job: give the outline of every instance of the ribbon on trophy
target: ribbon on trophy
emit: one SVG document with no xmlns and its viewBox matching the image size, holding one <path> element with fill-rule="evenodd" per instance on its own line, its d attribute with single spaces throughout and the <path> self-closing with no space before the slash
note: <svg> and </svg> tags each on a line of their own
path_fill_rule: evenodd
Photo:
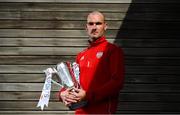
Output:
<svg viewBox="0 0 180 115">
<path fill-rule="evenodd" d="M 51 68 L 48 68 L 45 70 L 44 71 L 46 75 L 45 83 L 44 84 L 41 95 L 39 101 L 37 105 L 37 107 L 41 107 L 41 110 L 43 110 L 45 105 L 48 107 L 49 99 L 50 98 L 51 86 L 52 74 L 56 72 Z"/>
<path fill-rule="evenodd" d="M 58 63 L 56 69 L 54 68 L 48 68 L 45 70 L 44 71 L 46 75 L 46 78 L 42 91 L 39 101 L 37 105 L 37 107 L 41 107 L 41 110 L 43 110 L 45 105 L 48 107 L 49 100 L 50 98 L 51 86 L 51 82 L 52 82 L 57 85 L 61 87 L 69 88 L 73 88 L 74 87 L 78 88 L 80 87 L 79 80 L 79 65 L 76 63 L 75 62 L 71 64 L 70 62 L 61 62 L 59 65 Z M 52 79 L 52 77 L 55 72 L 58 76 L 61 82 L 62 83 L 58 83 Z M 69 107 L 70 109 L 74 109 L 80 107 L 80 106 L 85 105 L 83 101 L 83 105 L 81 102 L 81 104 L 71 104 L 74 105 Z"/>
</svg>

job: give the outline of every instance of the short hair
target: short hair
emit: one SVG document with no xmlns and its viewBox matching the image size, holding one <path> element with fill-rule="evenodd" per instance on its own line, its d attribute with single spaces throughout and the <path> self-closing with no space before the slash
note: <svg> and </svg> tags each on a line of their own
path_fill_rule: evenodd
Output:
<svg viewBox="0 0 180 115">
<path fill-rule="evenodd" d="M 103 18 L 104 23 L 105 21 L 105 17 L 103 13 L 99 11 L 93 11 L 89 13 L 87 17 L 87 18 L 91 15 L 98 14 L 102 16 Z"/>
</svg>

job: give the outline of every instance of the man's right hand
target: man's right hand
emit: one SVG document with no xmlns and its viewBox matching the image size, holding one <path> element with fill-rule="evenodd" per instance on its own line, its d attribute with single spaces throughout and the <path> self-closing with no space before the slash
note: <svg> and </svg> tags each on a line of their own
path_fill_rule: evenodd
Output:
<svg viewBox="0 0 180 115">
<path fill-rule="evenodd" d="M 62 100 L 66 106 L 70 106 L 72 104 L 70 103 L 74 103 L 78 102 L 78 98 L 74 95 L 72 93 L 72 89 L 68 89 L 70 88 L 66 89 L 65 91 L 62 91 L 60 95 Z"/>
</svg>

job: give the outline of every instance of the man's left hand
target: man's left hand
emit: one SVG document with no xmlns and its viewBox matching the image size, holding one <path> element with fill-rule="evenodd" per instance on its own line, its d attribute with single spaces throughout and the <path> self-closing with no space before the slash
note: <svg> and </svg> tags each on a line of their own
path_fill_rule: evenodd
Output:
<svg viewBox="0 0 180 115">
<path fill-rule="evenodd" d="M 81 101 L 85 99 L 86 95 L 86 91 L 81 88 L 80 89 L 76 88 L 73 88 L 74 91 L 73 92 L 69 92 L 76 97 L 77 100 L 78 98 L 78 101 Z"/>
</svg>

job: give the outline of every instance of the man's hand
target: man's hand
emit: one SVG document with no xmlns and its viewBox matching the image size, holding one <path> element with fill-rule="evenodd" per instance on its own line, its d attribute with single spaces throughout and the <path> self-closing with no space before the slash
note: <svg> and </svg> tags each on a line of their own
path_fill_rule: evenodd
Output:
<svg viewBox="0 0 180 115">
<path fill-rule="evenodd" d="M 62 100 L 66 106 L 68 106 L 72 103 L 74 103 L 78 102 L 79 98 L 77 98 L 74 94 L 73 96 L 72 89 L 67 89 L 64 91 L 62 91 L 60 95 Z"/>
<path fill-rule="evenodd" d="M 81 88 L 80 89 L 76 88 L 73 88 L 73 91 L 69 93 L 75 96 L 77 100 L 77 101 L 81 101 L 85 99 L 86 95 L 86 91 Z"/>
<path fill-rule="evenodd" d="M 62 100 L 66 106 L 70 106 L 73 102 L 74 103 L 84 100 L 86 96 L 86 91 L 82 89 L 74 88 L 72 89 L 67 89 L 64 91 L 62 91 L 60 95 Z"/>
</svg>

